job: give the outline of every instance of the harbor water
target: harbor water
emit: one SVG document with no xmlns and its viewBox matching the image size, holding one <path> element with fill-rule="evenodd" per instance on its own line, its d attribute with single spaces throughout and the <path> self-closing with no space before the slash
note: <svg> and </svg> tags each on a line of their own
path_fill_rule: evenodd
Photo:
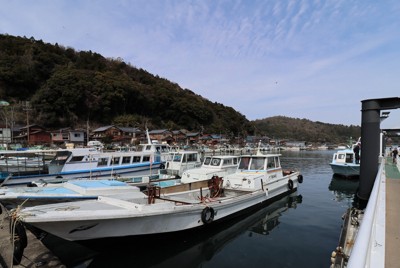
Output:
<svg viewBox="0 0 400 268">
<path fill-rule="evenodd" d="M 71 267 L 256 267 L 330 267 L 330 254 L 337 247 L 343 221 L 342 216 L 351 205 L 359 182 L 334 177 L 329 164 L 335 151 L 301 151 L 295 152 L 283 151 L 281 159 L 281 163 L 284 168 L 299 169 L 304 177 L 304 181 L 296 192 L 269 205 L 247 213 L 210 229 L 192 231 L 168 236 L 130 238 L 110 241 L 102 244 L 100 249 L 92 250 L 87 250 L 70 242 L 67 247 L 58 241 L 54 242 L 43 240 L 51 245 L 55 253 L 60 255 L 61 261 Z"/>
</svg>

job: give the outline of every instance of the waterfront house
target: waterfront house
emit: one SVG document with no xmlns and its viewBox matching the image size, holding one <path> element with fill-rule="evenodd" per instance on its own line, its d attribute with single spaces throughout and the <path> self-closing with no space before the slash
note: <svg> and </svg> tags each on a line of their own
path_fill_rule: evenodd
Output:
<svg viewBox="0 0 400 268">
<path fill-rule="evenodd" d="M 104 142 L 111 142 L 123 144 L 138 144 L 142 136 L 142 132 L 140 129 L 132 127 L 120 127 L 112 125 L 107 126 L 100 127 L 92 131 L 90 139 L 93 140 L 100 140 Z"/>
<path fill-rule="evenodd" d="M 60 144 L 72 143 L 76 146 L 82 146 L 86 145 L 87 142 L 86 133 L 84 130 L 72 130 L 68 128 L 64 128 L 64 129 L 55 130 L 50 132 L 52 141 L 53 144 L 62 145 Z"/>
<path fill-rule="evenodd" d="M 157 141 L 162 143 L 163 142 L 169 143 L 169 144 L 173 142 L 174 140 L 172 136 L 173 135 L 172 132 L 167 129 L 159 129 L 157 130 L 153 130 L 149 131 L 149 135 L 151 140 L 157 140 Z"/>
<path fill-rule="evenodd" d="M 51 141 L 51 136 L 49 132 L 48 132 L 42 127 L 38 125 L 34 124 L 31 125 L 23 127 L 20 128 L 20 133 L 18 136 L 14 136 L 13 138 L 15 142 L 24 143 L 30 145 L 37 145 L 50 144 L 52 140 Z"/>
</svg>

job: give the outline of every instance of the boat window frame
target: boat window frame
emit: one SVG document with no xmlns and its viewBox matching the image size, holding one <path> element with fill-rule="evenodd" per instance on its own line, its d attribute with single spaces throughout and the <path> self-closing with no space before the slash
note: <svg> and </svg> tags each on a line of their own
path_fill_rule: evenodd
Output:
<svg viewBox="0 0 400 268">
<path fill-rule="evenodd" d="M 110 166 L 111 165 L 116 166 L 114 165 L 119 165 L 119 163 L 121 159 L 121 157 L 119 156 L 113 156 L 111 160 Z"/>
<path fill-rule="evenodd" d="M 141 156 L 133 156 L 132 159 L 132 163 L 140 163 L 141 161 Z"/>
<path fill-rule="evenodd" d="M 130 156 L 122 156 L 121 166 L 122 165 L 126 165 L 131 163 L 132 157 Z"/>
<path fill-rule="evenodd" d="M 210 165 L 212 157 L 208 157 L 210 156 L 206 157 L 205 158 L 203 162 L 203 165 Z"/>
<path fill-rule="evenodd" d="M 98 166 L 97 164 L 98 168 L 100 166 L 108 166 L 109 157 L 99 157 L 98 160 Z"/>
</svg>

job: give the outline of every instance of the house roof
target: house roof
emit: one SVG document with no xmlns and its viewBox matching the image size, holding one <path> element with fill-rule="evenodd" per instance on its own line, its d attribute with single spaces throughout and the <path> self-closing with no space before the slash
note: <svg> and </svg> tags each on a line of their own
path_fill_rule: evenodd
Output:
<svg viewBox="0 0 400 268">
<path fill-rule="evenodd" d="M 199 135 L 199 133 L 197 132 L 193 133 L 187 133 L 186 136 L 189 137 L 194 137 Z"/>
<path fill-rule="evenodd" d="M 165 129 L 160 129 L 158 130 L 153 130 L 149 131 L 149 134 L 161 134 L 167 132 L 171 132 L 169 130 Z"/>
<path fill-rule="evenodd" d="M 132 127 L 116 127 L 118 128 L 122 131 L 124 132 L 128 132 L 133 133 L 141 132 L 142 131 L 138 128 Z"/>
<path fill-rule="evenodd" d="M 111 128 L 115 126 L 111 125 L 106 126 L 100 127 L 92 131 L 95 132 L 101 132 L 106 131 L 106 130 Z"/>
</svg>

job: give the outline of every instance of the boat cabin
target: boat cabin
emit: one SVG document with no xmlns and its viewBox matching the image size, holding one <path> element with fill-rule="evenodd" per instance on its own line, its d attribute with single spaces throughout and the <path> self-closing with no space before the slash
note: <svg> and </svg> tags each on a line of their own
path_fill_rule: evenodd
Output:
<svg viewBox="0 0 400 268">
<path fill-rule="evenodd" d="M 250 156 L 252 155 L 248 156 L 242 156 L 241 159 L 238 169 L 242 171 L 252 171 L 250 172 L 259 171 L 266 171 L 272 169 L 281 168 L 280 163 L 279 155 L 268 155 L 262 156 L 258 155 Z"/>
<path fill-rule="evenodd" d="M 344 164 L 345 163 L 354 163 L 354 153 L 351 151 L 344 151 L 342 152 L 338 152 L 334 154 L 333 158 L 333 162 L 338 164 L 340 163 Z"/>
<path fill-rule="evenodd" d="M 172 176 L 177 176 L 181 177 L 183 172 L 189 169 L 193 169 L 198 167 L 201 165 L 200 154 L 198 151 L 181 151 L 179 152 L 175 152 L 171 153 L 170 158 L 166 163 L 165 165 L 165 169 L 164 170 L 160 170 L 160 174 L 166 174 Z"/>
</svg>

